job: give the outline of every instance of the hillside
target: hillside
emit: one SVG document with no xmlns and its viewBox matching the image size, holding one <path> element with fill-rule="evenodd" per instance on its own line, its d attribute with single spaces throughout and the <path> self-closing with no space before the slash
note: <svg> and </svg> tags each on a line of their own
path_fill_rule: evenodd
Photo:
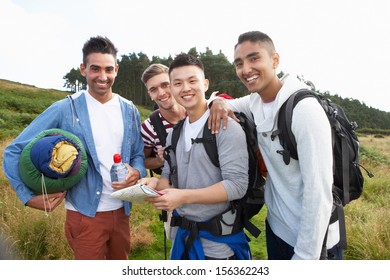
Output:
<svg viewBox="0 0 390 280">
<path fill-rule="evenodd" d="M 6 80 L 0 79 L 0 140 L 10 137 L 12 138 L 19 134 L 30 122 L 54 102 L 63 98 L 70 93 L 68 92 L 50 89 L 43 89 L 32 86 Z M 141 118 L 146 118 L 149 113 L 149 111 L 139 107 L 141 116 Z"/>
<path fill-rule="evenodd" d="M 55 211 L 48 217 L 42 212 L 22 205 L 4 175 L 1 164 L 4 149 L 17 134 L 41 112 L 52 103 L 66 96 L 67 92 L 40 89 L 35 87 L 7 81 L 0 80 L 0 234 L 3 230 L 12 241 L 10 246 L 24 259 L 35 260 L 59 259 L 63 260 L 72 259 L 72 255 L 63 232 L 63 226 L 65 219 L 65 211 L 63 207 Z M 365 188 L 361 199 L 354 201 L 345 208 L 347 225 L 348 248 L 345 254 L 345 259 L 352 260 L 390 260 L 390 204 L 390 180 L 389 176 L 390 168 L 390 136 L 382 137 L 371 135 L 363 135 L 359 138 L 361 142 L 361 163 L 369 170 L 375 174 L 375 178 L 368 178 L 365 173 Z M 158 218 L 160 211 L 155 210 L 150 204 L 134 205 L 131 217 L 131 253 L 129 258 L 135 260 L 164 260 L 163 227 Z M 254 259 L 266 259 L 264 221 L 266 213 L 266 208 L 252 220 L 264 231 L 258 239 L 252 239 L 250 244 Z M 150 113 L 150 109 L 137 106 L 143 120 Z"/>
<path fill-rule="evenodd" d="M 54 102 L 65 97 L 69 92 L 50 89 L 43 89 L 33 86 L 0 79 L 0 140 L 9 137 L 14 137 L 25 127 L 39 114 Z M 390 112 L 386 112 L 367 106 L 359 101 L 354 99 L 343 98 L 325 92 L 325 96 L 343 107 L 350 120 L 357 122 L 358 126 L 357 133 L 390 135 Z M 142 106 L 138 104 L 137 105 L 141 115 L 141 119 L 145 119 L 150 112 L 151 108 Z"/>
<path fill-rule="evenodd" d="M 18 83 L 5 80 L 0 80 L 0 140 L 9 137 L 14 137 L 25 127 L 39 114 L 55 101 L 65 97 L 67 93 L 55 90 L 49 90 L 37 88 L 33 86 Z"/>
</svg>

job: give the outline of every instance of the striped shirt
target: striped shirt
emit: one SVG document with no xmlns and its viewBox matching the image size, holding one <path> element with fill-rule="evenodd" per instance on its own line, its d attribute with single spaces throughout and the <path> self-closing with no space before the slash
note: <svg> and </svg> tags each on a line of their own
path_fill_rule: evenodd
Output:
<svg viewBox="0 0 390 280">
<path fill-rule="evenodd" d="M 151 121 L 149 116 L 141 125 L 141 133 L 144 144 L 144 149 L 157 149 L 162 147 L 162 146 L 155 130 L 151 122 Z M 164 126 L 167 133 L 173 129 L 174 124 L 173 124 L 168 121 L 159 113 L 159 116 L 162 121 Z"/>
</svg>

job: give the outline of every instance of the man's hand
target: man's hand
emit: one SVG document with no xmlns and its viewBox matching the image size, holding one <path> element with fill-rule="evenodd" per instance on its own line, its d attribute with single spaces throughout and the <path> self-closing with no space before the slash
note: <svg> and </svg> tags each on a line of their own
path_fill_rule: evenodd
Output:
<svg viewBox="0 0 390 280">
<path fill-rule="evenodd" d="M 133 168 L 129 164 L 125 163 L 126 167 L 128 168 L 129 172 L 126 177 L 125 181 L 121 182 L 114 182 L 112 183 L 112 187 L 117 190 L 125 188 L 130 186 L 135 185 L 140 178 L 140 174 L 138 170 Z"/>
<path fill-rule="evenodd" d="M 144 163 L 146 169 L 153 169 L 161 167 L 164 165 L 165 160 L 163 156 L 163 155 L 165 148 L 166 147 L 161 147 L 163 148 L 155 149 L 154 150 L 157 155 L 158 156 L 152 156 L 153 152 L 152 154 L 153 150 L 151 149 L 144 149 L 145 160 Z"/>
<path fill-rule="evenodd" d="M 238 122 L 240 122 L 239 121 L 234 114 L 234 112 L 228 108 L 226 101 L 224 98 L 215 98 L 210 105 L 210 115 L 208 121 L 208 126 L 211 131 L 212 134 L 215 134 L 219 132 L 221 124 L 221 118 L 222 120 L 222 128 L 226 130 L 228 120 L 228 116 L 229 116 Z"/>
<path fill-rule="evenodd" d="M 61 192 L 43 195 L 38 195 L 30 199 L 26 204 L 26 206 L 36 209 L 41 210 L 43 210 L 47 212 L 52 212 L 57 206 L 61 204 L 61 203 L 64 199 L 66 195 L 66 191 L 62 192 Z"/>
<path fill-rule="evenodd" d="M 159 192 L 163 193 L 162 194 L 162 195 L 158 197 L 149 197 L 144 200 L 152 203 L 157 210 L 173 211 L 175 209 L 179 207 L 184 204 L 183 195 L 184 194 L 183 190 L 178 189 L 174 188 L 168 188 Z"/>
<path fill-rule="evenodd" d="M 137 181 L 137 183 L 146 185 L 152 188 L 152 189 L 156 189 L 157 187 L 157 186 L 159 179 L 155 177 L 150 177 L 146 178 L 142 178 Z"/>
<path fill-rule="evenodd" d="M 156 150 L 157 158 L 160 164 L 160 166 L 163 166 L 165 162 L 164 155 L 165 147 L 162 147 Z"/>
</svg>

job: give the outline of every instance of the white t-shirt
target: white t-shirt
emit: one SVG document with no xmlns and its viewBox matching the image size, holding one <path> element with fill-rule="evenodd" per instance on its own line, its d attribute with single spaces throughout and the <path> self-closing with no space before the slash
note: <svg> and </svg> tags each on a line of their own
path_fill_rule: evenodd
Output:
<svg viewBox="0 0 390 280">
<path fill-rule="evenodd" d="M 198 120 L 192 123 L 189 122 L 188 116 L 185 120 L 184 132 L 185 138 L 186 151 L 188 152 L 191 148 L 192 144 L 191 139 L 195 139 L 204 126 L 204 125 L 208 118 L 210 113 L 208 109 Z"/>
<path fill-rule="evenodd" d="M 111 100 L 103 104 L 98 101 L 89 94 L 85 94 L 88 111 L 93 137 L 98 159 L 99 159 L 100 170 L 103 180 L 103 188 L 97 212 L 116 210 L 123 206 L 123 202 L 119 200 L 111 198 L 110 194 L 115 190 L 112 187 L 110 176 L 110 169 L 113 163 L 113 155 L 117 153 L 121 154 L 123 135 L 124 131 L 122 115 L 118 96 L 115 94 Z M 72 210 L 76 210 L 68 201 L 65 205 L 66 208 Z"/>
</svg>

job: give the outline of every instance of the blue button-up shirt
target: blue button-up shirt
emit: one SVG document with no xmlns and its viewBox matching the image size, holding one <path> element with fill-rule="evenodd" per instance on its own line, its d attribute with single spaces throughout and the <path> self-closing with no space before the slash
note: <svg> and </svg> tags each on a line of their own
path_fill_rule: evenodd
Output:
<svg viewBox="0 0 390 280">
<path fill-rule="evenodd" d="M 86 150 L 88 158 L 88 167 L 87 172 L 80 182 L 68 190 L 66 198 L 79 212 L 87 216 L 94 217 L 99 203 L 103 187 L 103 182 L 100 170 L 98 158 L 94 143 L 85 96 L 86 91 L 81 91 L 54 103 L 35 119 L 4 151 L 3 164 L 4 172 L 22 203 L 26 204 L 35 195 L 23 182 L 20 177 L 18 168 L 20 155 L 24 147 L 42 131 L 53 128 L 59 128 L 70 132 L 76 135 L 82 142 Z M 141 177 L 146 176 L 146 171 L 144 165 L 143 143 L 140 131 L 140 118 L 139 111 L 132 102 L 120 97 L 120 105 L 122 113 L 124 128 L 121 156 L 123 161 L 139 171 Z M 125 214 L 130 215 L 131 203 L 124 202 Z"/>
</svg>

